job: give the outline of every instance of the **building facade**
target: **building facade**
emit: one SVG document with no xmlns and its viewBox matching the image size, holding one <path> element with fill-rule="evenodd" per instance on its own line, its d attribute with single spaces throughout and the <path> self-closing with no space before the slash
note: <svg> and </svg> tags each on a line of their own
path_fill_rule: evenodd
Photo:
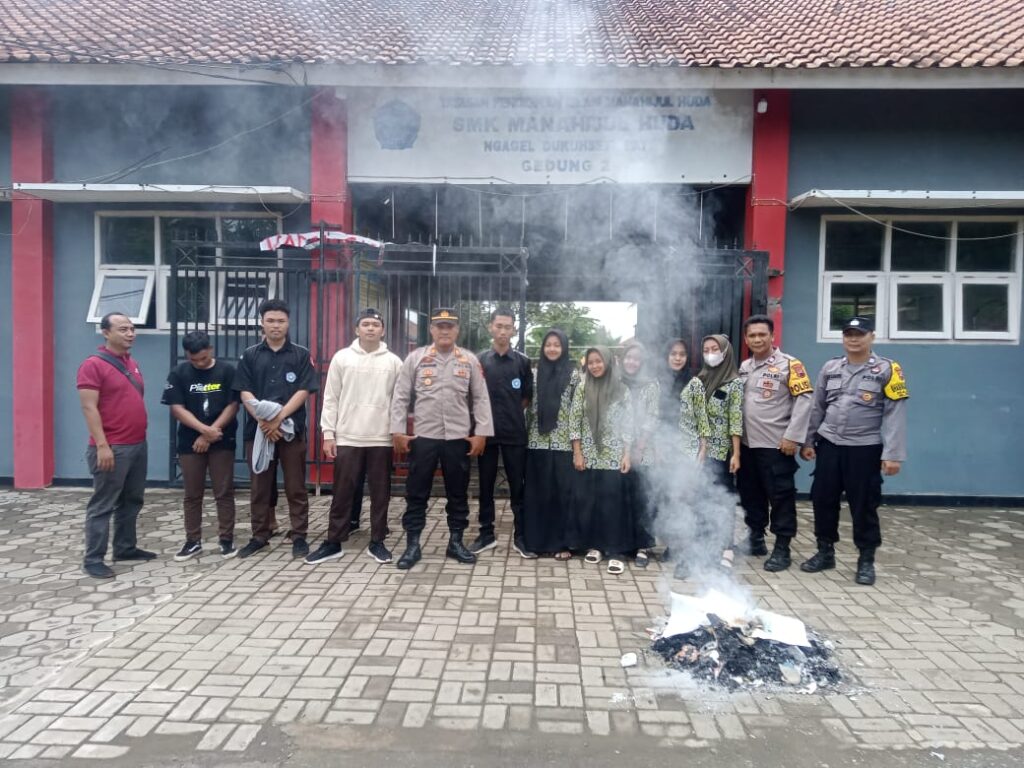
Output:
<svg viewBox="0 0 1024 768">
<path fill-rule="evenodd" d="M 721 39 L 715 55 L 691 52 L 676 35 L 671 61 L 643 62 L 618 38 L 607 41 L 605 58 L 588 59 L 579 44 L 559 59 L 527 47 L 493 60 L 449 42 L 409 42 L 409 58 L 378 42 L 369 61 L 354 55 L 378 21 L 357 17 L 353 34 L 308 41 L 309 57 L 298 63 L 283 52 L 255 55 L 196 47 L 188 25 L 162 33 L 178 58 L 165 62 L 142 44 L 115 62 L 83 31 L 78 55 L 64 57 L 69 42 L 30 37 L 2 52 L 0 96 L 0 214 L 0 279 L 10 292 L 0 314 L 0 476 L 25 489 L 84 479 L 86 433 L 73 383 L 77 365 L 99 342 L 96 321 L 104 309 L 126 304 L 142 329 L 134 351 L 149 382 L 151 481 L 169 480 L 170 421 L 158 403 L 171 352 L 172 295 L 193 290 L 206 318 L 226 335 L 252 326 L 252 307 L 200 274 L 171 292 L 169 260 L 179 240 L 253 243 L 272 233 L 306 231 L 321 220 L 391 242 L 467 237 L 524 244 L 531 251 L 531 284 L 547 298 L 574 298 L 557 290 L 557 264 L 595 273 L 606 291 L 637 266 L 631 244 L 677 245 L 680 271 L 689 269 L 687 244 L 732 245 L 769 252 L 768 298 L 783 345 L 814 370 L 841 350 L 838 328 L 851 313 L 876 317 L 879 352 L 903 364 L 911 391 L 909 456 L 904 472 L 886 482 L 886 493 L 920 497 L 1024 499 L 1011 436 L 1024 428 L 1020 308 L 1024 238 L 1024 92 L 1019 75 L 1024 39 L 1001 42 L 996 62 L 959 43 L 951 19 L 904 61 L 876 41 L 869 63 L 808 64 L 781 40 L 775 50 L 730 51 Z M 820 56 L 833 56 L 835 38 L 855 33 L 864 19 L 842 16 L 817 32 Z M 786 25 L 784 4 L 760 3 L 760 22 Z M 590 36 L 612 33 L 592 19 L 577 21 Z M 346 3 L 323 1 L 336 12 Z"/>
</svg>

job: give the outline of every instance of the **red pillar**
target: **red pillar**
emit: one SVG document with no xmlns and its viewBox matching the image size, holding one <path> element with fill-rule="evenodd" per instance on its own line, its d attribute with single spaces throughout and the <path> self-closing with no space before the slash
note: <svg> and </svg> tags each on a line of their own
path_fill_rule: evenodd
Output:
<svg viewBox="0 0 1024 768">
<path fill-rule="evenodd" d="M 782 314 L 783 280 L 788 191 L 788 175 L 791 115 L 789 90 L 760 90 L 753 93 L 754 109 L 752 159 L 752 181 L 748 192 L 745 234 L 746 249 L 769 251 L 769 272 L 778 274 L 768 280 L 769 313 L 775 321 L 777 343 L 782 344 Z M 763 104 L 763 112 L 758 109 L 758 104 Z"/>
<path fill-rule="evenodd" d="M 347 177 L 348 144 L 347 105 L 330 87 L 321 90 L 311 103 L 310 177 L 311 197 L 310 212 L 313 229 L 317 228 L 322 221 L 350 233 L 352 226 L 352 209 Z M 324 359 L 313 360 L 323 385 L 333 352 L 348 343 L 349 335 L 346 300 L 348 286 L 340 283 L 332 283 L 322 287 L 314 285 L 311 289 L 311 335 L 325 352 Z M 324 257 L 327 268 L 337 268 L 338 255 L 336 250 L 314 252 L 314 260 Z M 327 484 L 333 479 L 333 465 L 321 465 L 320 482 Z M 318 418 L 318 404 L 315 397 L 310 407 L 311 418 Z M 322 312 L 318 315 L 318 292 L 322 289 Z M 312 445 L 311 452 L 320 453 L 320 445 Z"/>
<path fill-rule="evenodd" d="M 15 487 L 29 489 L 51 485 L 54 473 L 54 312 L 52 202 L 15 195 L 11 208 L 12 244 L 12 319 L 22 319 L 12 340 L 13 368 L 13 450 Z M 9 113 L 11 122 L 11 177 L 13 182 L 47 182 L 52 180 L 52 148 L 50 130 L 50 106 L 48 94 L 40 89 L 24 87 L 12 91 Z"/>
</svg>

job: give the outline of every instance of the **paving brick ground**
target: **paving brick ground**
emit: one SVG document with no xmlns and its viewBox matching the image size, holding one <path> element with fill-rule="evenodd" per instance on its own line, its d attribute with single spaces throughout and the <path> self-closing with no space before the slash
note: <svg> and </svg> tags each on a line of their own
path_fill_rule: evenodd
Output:
<svg viewBox="0 0 1024 768">
<path fill-rule="evenodd" d="M 855 556 L 847 542 L 839 546 L 840 567 L 826 574 L 764 573 L 758 560 L 738 558 L 734 576 L 768 609 L 798 616 L 834 642 L 847 682 L 840 691 L 809 694 L 711 691 L 649 659 L 626 671 L 619 666 L 620 654 L 645 648 L 644 628 L 664 612 L 669 575 L 657 564 L 616 577 L 580 561 L 524 560 L 506 551 L 511 515 L 499 507 L 502 545 L 471 568 L 442 559 L 445 533 L 437 500 L 431 511 L 423 563 L 408 573 L 366 557 L 367 533 L 355 534 L 343 559 L 311 568 L 293 559 L 286 544 L 244 561 L 220 559 L 210 534 L 205 557 L 183 564 L 171 560 L 181 543 L 179 497 L 174 491 L 150 491 L 141 525 L 141 544 L 162 553 L 158 562 L 116 565 L 117 579 L 98 583 L 80 574 L 82 490 L 4 491 L 0 499 L 0 758 L 134 759 L 158 738 L 164 753 L 186 760 L 212 754 L 245 757 L 274 734 L 345 726 L 366 732 L 449 734 L 458 731 L 601 737 L 647 737 L 664 748 L 721 748 L 768 733 L 813 733 L 838 749 L 1017 750 L 1024 739 L 1024 510 L 886 507 L 877 587 L 863 588 L 852 583 Z M 314 499 L 311 544 L 323 534 L 328 498 Z M 805 532 L 796 543 L 796 557 L 809 555 L 813 544 Z M 391 508 L 391 528 L 398 531 L 401 502 Z"/>
</svg>

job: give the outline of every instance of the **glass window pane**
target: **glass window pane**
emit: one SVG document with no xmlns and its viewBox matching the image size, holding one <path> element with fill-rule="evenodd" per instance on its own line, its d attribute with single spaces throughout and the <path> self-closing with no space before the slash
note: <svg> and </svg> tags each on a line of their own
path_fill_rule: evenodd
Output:
<svg viewBox="0 0 1024 768">
<path fill-rule="evenodd" d="M 830 315 L 829 330 L 840 331 L 846 320 L 854 316 L 863 316 L 875 318 L 877 310 L 877 285 L 873 283 L 832 283 L 831 288 Z"/>
<path fill-rule="evenodd" d="M 825 269 L 832 271 L 865 271 L 880 270 L 882 263 L 884 227 L 872 222 L 850 221 L 831 221 L 826 223 Z"/>
<path fill-rule="evenodd" d="M 959 222 L 958 227 L 957 256 L 957 270 L 961 272 L 983 271 L 988 272 L 1009 272 L 1014 270 L 1014 254 L 1017 243 L 1017 224 L 1013 222 Z"/>
<path fill-rule="evenodd" d="M 270 296 L 271 277 L 266 274 L 228 274 L 223 276 L 223 283 L 218 318 L 227 321 L 250 321 L 255 325 L 258 317 L 258 306 Z"/>
<path fill-rule="evenodd" d="M 104 217 L 100 218 L 101 236 L 101 263 L 121 265 L 153 265 L 155 261 L 154 246 L 154 217 Z"/>
<path fill-rule="evenodd" d="M 216 219 L 212 217 L 161 217 L 161 238 L 163 263 L 169 265 L 175 262 L 182 266 L 207 266 L 216 263 L 216 248 L 209 246 L 191 245 L 191 243 L 213 243 L 217 241 Z"/>
<path fill-rule="evenodd" d="M 179 275 L 176 280 L 176 292 L 174 304 L 168 306 L 169 315 L 167 319 L 169 323 L 185 323 L 191 325 L 208 323 L 210 315 L 210 278 L 204 275 Z M 167 302 L 171 302 L 171 277 L 166 276 Z"/>
<path fill-rule="evenodd" d="M 986 332 L 1009 332 L 1009 286 L 1004 284 L 963 284 L 962 292 L 963 329 L 967 331 Z"/>
<path fill-rule="evenodd" d="M 117 312 L 122 313 L 129 317 L 140 317 L 144 321 L 148 313 L 148 307 L 144 308 L 143 304 L 148 278 L 143 275 L 125 275 L 101 274 L 98 279 L 102 281 L 100 289 L 100 294 L 93 315 L 97 317 L 101 317 L 111 312 Z"/>
<path fill-rule="evenodd" d="M 895 271 L 925 271 L 942 272 L 948 269 L 947 255 L 949 250 L 950 222 L 914 222 L 898 221 L 893 223 L 891 246 L 891 269 Z"/>
<path fill-rule="evenodd" d="M 895 286 L 897 293 L 897 330 L 903 332 L 909 331 L 926 332 L 943 332 L 944 326 L 943 283 L 926 283 L 920 284 L 902 283 Z"/>
<path fill-rule="evenodd" d="M 275 261 L 278 253 L 272 251 L 264 252 L 259 250 L 258 242 L 267 237 L 278 233 L 278 224 L 276 218 L 222 218 L 221 223 L 224 243 L 237 243 L 238 247 L 224 247 L 223 256 L 228 259 L 232 265 L 245 266 L 264 266 Z"/>
</svg>

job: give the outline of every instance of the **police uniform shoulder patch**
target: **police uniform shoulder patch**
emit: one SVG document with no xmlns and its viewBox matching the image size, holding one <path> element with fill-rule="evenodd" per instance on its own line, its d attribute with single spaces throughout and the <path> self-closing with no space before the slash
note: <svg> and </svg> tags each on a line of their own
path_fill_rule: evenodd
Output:
<svg viewBox="0 0 1024 768">
<path fill-rule="evenodd" d="M 811 392 L 813 389 L 810 379 L 802 362 L 795 358 L 790 358 L 789 363 L 789 372 L 788 385 L 791 395 L 796 396 Z"/>
<path fill-rule="evenodd" d="M 909 397 L 908 390 L 901 366 L 896 361 L 890 361 L 891 372 L 888 382 L 884 388 L 884 392 L 887 397 L 892 400 L 900 400 Z"/>
</svg>

